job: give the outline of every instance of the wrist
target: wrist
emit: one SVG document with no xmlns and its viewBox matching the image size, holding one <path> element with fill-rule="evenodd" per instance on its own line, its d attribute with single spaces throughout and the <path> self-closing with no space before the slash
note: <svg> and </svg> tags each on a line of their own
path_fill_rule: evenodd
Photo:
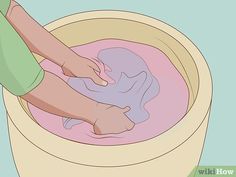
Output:
<svg viewBox="0 0 236 177">
<path fill-rule="evenodd" d="M 111 106 L 112 105 L 102 104 L 104 103 L 95 102 L 95 104 L 93 108 L 89 111 L 89 116 L 87 117 L 90 117 L 90 121 L 92 125 L 94 125 L 98 119 L 102 118 L 102 116 L 104 112 L 107 108 Z"/>
<path fill-rule="evenodd" d="M 83 62 L 82 61 L 84 58 L 76 54 L 71 56 L 65 57 L 62 59 L 60 63 L 62 63 L 60 65 L 61 67 L 69 70 L 71 66 L 74 66 L 72 65 L 76 62 L 75 61 Z"/>
<path fill-rule="evenodd" d="M 83 116 L 83 121 L 84 121 L 92 125 L 94 125 L 98 118 L 101 113 L 101 108 L 102 104 L 95 101 L 91 101 L 93 102 L 88 105 L 91 105 L 86 107 L 83 109 L 82 118 Z"/>
</svg>

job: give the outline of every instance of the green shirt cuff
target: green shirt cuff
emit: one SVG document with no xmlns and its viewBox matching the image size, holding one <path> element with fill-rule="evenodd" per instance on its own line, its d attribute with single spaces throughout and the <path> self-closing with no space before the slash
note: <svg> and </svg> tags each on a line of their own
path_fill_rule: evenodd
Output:
<svg viewBox="0 0 236 177">
<path fill-rule="evenodd" d="M 21 90 L 19 90 L 16 92 L 15 93 L 16 96 L 20 96 L 24 95 L 28 93 L 38 86 L 40 84 L 44 77 L 44 73 L 45 73 L 43 69 L 41 69 L 36 78 L 34 78 L 36 79 L 32 81 L 32 84 L 25 88 Z"/>
</svg>

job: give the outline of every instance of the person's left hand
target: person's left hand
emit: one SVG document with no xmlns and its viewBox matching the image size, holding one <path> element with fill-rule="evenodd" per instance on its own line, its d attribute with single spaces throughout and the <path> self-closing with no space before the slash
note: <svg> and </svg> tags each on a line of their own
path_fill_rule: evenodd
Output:
<svg viewBox="0 0 236 177">
<path fill-rule="evenodd" d="M 108 83 L 100 77 L 98 73 L 102 72 L 100 70 L 100 69 L 96 63 L 86 58 L 79 56 L 77 58 L 65 60 L 67 61 L 63 64 L 62 69 L 65 75 L 72 77 L 91 78 L 95 83 L 99 85 L 106 86 Z"/>
</svg>

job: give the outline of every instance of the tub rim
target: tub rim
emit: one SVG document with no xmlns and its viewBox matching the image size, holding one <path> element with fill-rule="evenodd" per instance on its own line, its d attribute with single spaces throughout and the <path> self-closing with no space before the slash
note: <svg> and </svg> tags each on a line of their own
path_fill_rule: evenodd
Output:
<svg viewBox="0 0 236 177">
<path fill-rule="evenodd" d="M 125 166 L 144 162 L 160 156 L 169 152 L 176 148 L 194 134 L 206 117 L 208 115 L 211 103 L 212 91 L 212 80 L 208 65 L 201 53 L 193 43 L 183 34 L 176 29 L 165 23 L 157 19 L 136 13 L 124 11 L 113 11 L 96 11 L 86 12 L 70 15 L 54 21 L 44 27 L 48 30 L 51 31 L 66 24 L 84 20 L 103 18 L 109 18 L 129 20 L 143 23 L 163 30 L 182 44 L 189 53 L 191 54 L 198 69 L 199 81 L 199 90 L 191 109 L 189 111 L 178 124 L 167 131 L 158 136 L 148 140 L 131 144 L 107 146 L 93 145 L 78 143 L 61 138 L 49 132 L 35 124 L 21 106 L 16 96 L 13 95 L 5 89 L 3 91 L 4 100 L 9 118 L 14 125 L 23 136 L 30 142 L 45 152 L 63 160 L 74 163 L 92 166 Z M 148 147 L 156 147 L 147 152 L 143 151 Z M 17 118 L 19 114 L 25 120 L 23 121 Z M 72 155 L 71 152 L 75 152 L 79 149 L 82 151 Z M 60 145 L 60 148 L 55 148 L 56 145 Z M 129 155 L 129 158 L 123 158 Z M 184 136 L 179 136 L 180 134 Z"/>
</svg>

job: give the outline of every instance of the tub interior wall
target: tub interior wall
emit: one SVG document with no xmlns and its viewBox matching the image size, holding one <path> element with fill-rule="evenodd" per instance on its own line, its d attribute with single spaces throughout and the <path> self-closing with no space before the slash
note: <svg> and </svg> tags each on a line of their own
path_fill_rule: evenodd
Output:
<svg viewBox="0 0 236 177">
<path fill-rule="evenodd" d="M 120 39 L 135 42 L 146 44 L 157 48 L 167 55 L 170 60 L 183 77 L 188 87 L 189 91 L 189 104 L 188 109 L 190 109 L 196 97 L 198 90 L 198 84 L 199 84 L 197 68 L 192 57 L 182 45 L 170 35 L 158 29 L 143 23 L 121 19 L 94 19 L 81 21 L 63 26 L 52 31 L 52 34 L 55 36 L 68 46 L 73 47 L 71 46 L 81 45 L 92 42 L 104 39 Z M 27 103 L 23 100 L 19 98 L 20 103 L 24 109 L 32 119 L 34 119 L 27 107 Z M 34 54 L 39 63 L 43 58 L 35 54 Z M 109 28 L 110 25 L 113 28 Z"/>
</svg>

